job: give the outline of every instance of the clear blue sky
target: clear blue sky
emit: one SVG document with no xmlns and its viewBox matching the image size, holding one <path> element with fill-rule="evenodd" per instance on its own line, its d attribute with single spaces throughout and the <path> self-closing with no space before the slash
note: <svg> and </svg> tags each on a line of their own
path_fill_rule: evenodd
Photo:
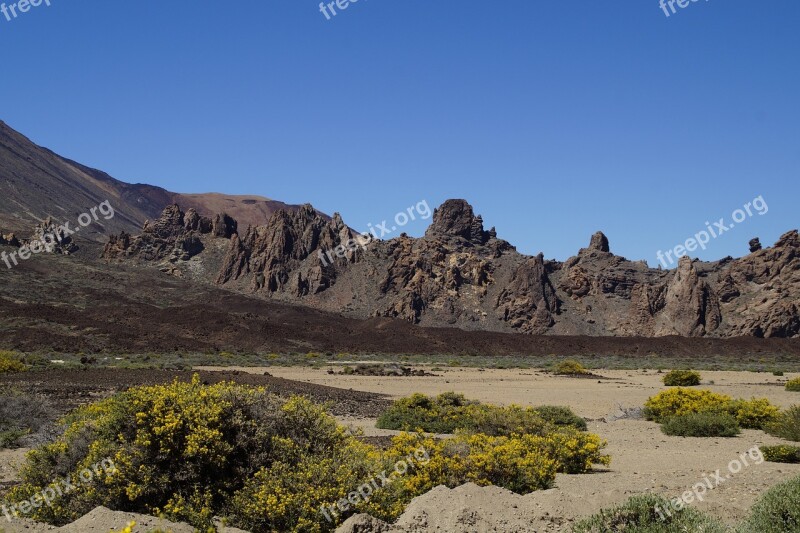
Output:
<svg viewBox="0 0 800 533">
<path fill-rule="evenodd" d="M 800 3 L 796 0 L 699 0 L 667 18 L 656 0 L 499 0 L 360 0 L 328 21 L 313 0 L 165 1 L 51 0 L 9 22 L 0 14 L 0 118 L 41 144 L 125 181 L 152 183 L 175 191 L 259 194 L 291 203 L 309 202 L 325 212 L 340 211 L 349 225 L 359 229 L 381 221 L 425 198 L 432 206 L 454 196 L 468 199 L 489 225 L 524 252 L 562 259 L 574 254 L 598 228 L 609 236 L 613 252 L 655 264 L 655 251 L 672 247 L 761 194 L 770 212 L 753 217 L 710 243 L 702 258 L 744 255 L 751 236 L 771 245 L 782 232 L 800 226 Z M 423 233 L 426 222 L 407 226 L 412 236 Z"/>
</svg>

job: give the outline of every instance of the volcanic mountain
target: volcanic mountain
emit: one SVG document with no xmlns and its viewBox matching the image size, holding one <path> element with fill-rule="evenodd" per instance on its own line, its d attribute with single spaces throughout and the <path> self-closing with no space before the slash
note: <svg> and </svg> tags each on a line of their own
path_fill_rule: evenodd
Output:
<svg viewBox="0 0 800 533">
<path fill-rule="evenodd" d="M 244 224 L 265 224 L 271 215 L 279 210 L 295 210 L 299 207 L 258 196 L 234 196 L 219 194 L 184 194 L 171 192 L 153 185 L 124 183 L 104 173 L 58 155 L 38 145 L 0 121 L 0 233 L 14 233 L 21 237 L 27 237 L 34 232 L 34 227 L 50 217 L 59 222 L 74 222 L 79 215 L 107 200 L 111 203 L 116 213 L 112 219 L 100 221 L 87 228 L 81 237 L 105 244 L 109 235 L 123 231 L 130 232 L 138 231 L 146 220 L 158 218 L 166 205 L 177 203 L 205 214 L 228 213 Z"/>
</svg>

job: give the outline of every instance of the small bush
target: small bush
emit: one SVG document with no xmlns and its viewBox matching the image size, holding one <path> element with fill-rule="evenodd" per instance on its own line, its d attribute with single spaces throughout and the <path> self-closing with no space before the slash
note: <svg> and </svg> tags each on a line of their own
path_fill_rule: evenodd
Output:
<svg viewBox="0 0 800 533">
<path fill-rule="evenodd" d="M 773 487 L 757 500 L 751 509 L 750 516 L 738 529 L 738 533 L 794 533 L 800 531 L 800 476 Z"/>
<path fill-rule="evenodd" d="M 8 351 L 0 351 L 0 374 L 5 373 L 14 373 L 27 371 L 28 367 L 20 361 L 18 356 L 16 353 Z"/>
<path fill-rule="evenodd" d="M 791 463 L 793 464 L 800 463 L 800 447 L 785 445 L 780 445 L 776 446 L 762 446 L 760 449 L 766 461 L 780 463 Z"/>
<path fill-rule="evenodd" d="M 554 368 L 553 372 L 558 375 L 585 375 L 590 374 L 590 371 L 584 367 L 581 363 L 573 360 L 568 360 L 557 364 Z"/>
<path fill-rule="evenodd" d="M 728 530 L 723 524 L 691 507 L 685 507 L 680 510 L 675 510 L 667 499 L 654 495 L 640 495 L 630 498 L 625 504 L 609 509 L 604 509 L 599 513 L 577 523 L 573 526 L 572 533 L 609 533 L 613 532 L 638 533 L 678 533 L 686 532 L 699 533 L 724 533 Z"/>
<path fill-rule="evenodd" d="M 796 378 L 787 382 L 785 387 L 786 391 L 795 392 L 800 392 L 800 378 Z"/>
<path fill-rule="evenodd" d="M 800 442 L 800 406 L 793 406 L 787 410 L 780 413 L 773 422 L 766 425 L 764 429 L 768 433 L 774 436 L 796 442 Z"/>
<path fill-rule="evenodd" d="M 571 427 L 583 431 L 587 430 L 587 424 L 585 420 L 574 413 L 569 407 L 561 406 L 541 406 L 532 409 L 537 413 L 546 421 L 556 426 L 564 426 Z"/>
<path fill-rule="evenodd" d="M 699 373 L 689 370 L 673 370 L 664 376 L 662 381 L 667 386 L 696 386 L 700 384 L 701 380 L 701 376 Z"/>
<path fill-rule="evenodd" d="M 784 376 L 784 372 L 782 371 L 773 371 L 773 375 L 776 376 L 780 377 Z"/>
<path fill-rule="evenodd" d="M 740 428 L 736 420 L 733 416 L 727 414 L 713 413 L 692 413 L 678 416 L 667 419 L 662 425 L 662 430 L 666 435 L 688 437 L 734 437 L 740 433 Z"/>
<path fill-rule="evenodd" d="M 5 388 L 0 391 L 0 448 L 11 448 L 43 442 L 47 438 L 43 434 L 55 421 L 57 417 L 55 410 L 45 396 L 33 395 L 15 389 Z"/>
</svg>

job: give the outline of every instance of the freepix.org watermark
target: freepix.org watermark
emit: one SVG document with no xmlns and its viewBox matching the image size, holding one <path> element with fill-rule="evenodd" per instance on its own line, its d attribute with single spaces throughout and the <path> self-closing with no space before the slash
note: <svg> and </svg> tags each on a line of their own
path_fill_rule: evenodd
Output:
<svg viewBox="0 0 800 533">
<path fill-rule="evenodd" d="M 343 258 L 350 252 L 354 252 L 360 248 L 364 249 L 372 242 L 377 239 L 381 239 L 385 236 L 391 234 L 407 224 L 411 221 L 417 220 L 417 215 L 423 220 L 427 220 L 432 216 L 432 212 L 428 204 L 427 200 L 422 200 L 415 205 L 397 213 L 394 218 L 394 224 L 390 228 L 388 220 L 384 220 L 379 224 L 373 226 L 373 223 L 368 224 L 368 231 L 364 232 L 331 250 L 324 251 L 319 249 L 317 255 L 325 268 L 334 262 L 334 257 Z"/>
<path fill-rule="evenodd" d="M 51 6 L 51 0 L 20 0 L 17 2 L 8 4 L 4 3 L 0 4 L 0 12 L 5 18 L 7 22 L 10 22 L 22 14 L 28 13 L 32 7 L 38 7 L 42 5 Z"/>
<path fill-rule="evenodd" d="M 70 474 L 65 478 L 52 483 L 40 493 L 36 494 L 29 499 L 13 504 L 9 506 L 3 505 L 2 510 L 7 520 L 11 522 L 13 518 L 19 517 L 21 512 L 23 516 L 44 505 L 51 507 L 56 498 L 69 493 L 76 489 L 76 484 L 86 484 L 90 482 L 101 473 L 110 474 L 115 473 L 117 469 L 112 459 L 105 459 L 87 468 L 83 469 L 78 475 L 78 480 L 74 482 Z"/>
<path fill-rule="evenodd" d="M 109 220 L 115 216 L 115 211 L 108 200 L 92 208 L 78 217 L 78 225 L 71 230 L 69 221 L 52 231 L 43 233 L 40 238 L 32 241 L 20 247 L 18 251 L 9 253 L 1 252 L 0 257 L 9 269 L 18 265 L 18 260 L 28 260 L 34 255 L 44 252 L 51 253 L 57 244 L 67 240 L 84 228 L 100 220 L 98 213 L 102 216 L 104 220 Z"/>
<path fill-rule="evenodd" d="M 762 464 L 765 459 L 759 447 L 755 446 L 749 450 L 743 453 L 736 459 L 731 460 L 728 465 L 728 474 L 723 475 L 720 468 L 713 473 L 703 475 L 703 480 L 693 485 L 690 490 L 685 491 L 681 496 L 670 500 L 666 509 L 657 504 L 654 509 L 662 521 L 666 521 L 667 516 L 671 517 L 673 511 L 680 511 L 695 501 L 700 502 L 704 501 L 707 492 L 716 488 L 725 483 L 745 468 L 751 466 L 751 462 L 756 465 Z"/>
<path fill-rule="evenodd" d="M 769 208 L 762 195 L 745 204 L 742 209 L 736 209 L 731 215 L 732 222 L 727 222 L 722 218 L 712 224 L 706 220 L 706 229 L 702 230 L 686 240 L 683 244 L 679 244 L 672 249 L 665 252 L 659 250 L 656 255 L 661 265 L 666 268 L 678 261 L 683 256 L 700 248 L 705 250 L 712 238 L 717 238 L 734 227 L 757 214 L 761 216 L 768 212 Z"/>
<path fill-rule="evenodd" d="M 676 4 L 679 8 L 684 9 L 690 5 L 701 0 L 660 0 L 659 6 L 667 17 L 677 13 Z M 710 0 L 704 0 L 707 2 Z"/>
<path fill-rule="evenodd" d="M 325 16 L 327 20 L 330 20 L 337 15 L 337 7 L 340 12 L 345 10 L 353 4 L 358 3 L 359 0 L 336 0 L 332 2 L 321 2 L 319 5 L 321 13 Z"/>
<path fill-rule="evenodd" d="M 333 522 L 335 517 L 349 510 L 351 506 L 368 502 L 374 492 L 393 483 L 398 477 L 406 474 L 409 470 L 413 470 L 417 466 L 426 464 L 431 460 L 428 452 L 424 447 L 420 447 L 403 459 L 396 462 L 391 473 L 387 474 L 385 470 L 377 474 L 365 483 L 359 486 L 357 490 L 349 493 L 347 498 L 343 498 L 333 505 L 323 506 L 320 512 L 329 522 Z"/>
</svg>

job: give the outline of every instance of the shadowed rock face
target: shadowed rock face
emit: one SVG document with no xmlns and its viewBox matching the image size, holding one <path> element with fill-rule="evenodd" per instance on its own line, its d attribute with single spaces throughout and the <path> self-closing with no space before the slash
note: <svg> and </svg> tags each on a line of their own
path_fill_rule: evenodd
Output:
<svg viewBox="0 0 800 533">
<path fill-rule="evenodd" d="M 156 222 L 146 224 L 142 235 L 134 238 L 124 234 L 111 240 L 106 248 L 106 258 L 138 257 L 143 260 L 170 260 L 174 274 L 197 278 L 233 290 L 359 317 L 389 317 L 429 326 L 453 325 L 470 330 L 507 331 L 535 334 L 642 336 L 713 336 L 800 337 L 800 239 L 796 230 L 785 234 L 772 248 L 758 249 L 743 258 L 708 263 L 682 258 L 675 270 L 650 269 L 644 261 L 631 261 L 613 254 L 607 237 L 599 231 L 590 238 L 589 246 L 564 262 L 545 260 L 543 256 L 525 256 L 491 230 L 485 230 L 481 218 L 465 200 L 449 200 L 435 210 L 431 225 L 423 238 L 400 237 L 387 241 L 360 242 L 338 214 L 327 220 L 310 206 L 274 214 L 266 225 L 231 233 L 236 223 L 224 217 L 209 220 L 171 205 Z M 187 268 L 188 258 L 201 262 L 205 268 Z"/>
</svg>

